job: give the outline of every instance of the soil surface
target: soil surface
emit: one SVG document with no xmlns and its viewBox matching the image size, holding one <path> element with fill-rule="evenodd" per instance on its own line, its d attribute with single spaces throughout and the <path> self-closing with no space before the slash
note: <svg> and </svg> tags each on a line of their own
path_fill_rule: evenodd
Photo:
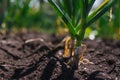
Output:
<svg viewBox="0 0 120 80">
<path fill-rule="evenodd" d="M 34 32 L 24 32 L 26 33 L 21 32 L 16 34 L 11 33 L 7 34 L 0 34 L 0 80 L 120 80 L 120 41 L 106 40 L 96 39 L 98 40 L 85 40 L 84 42 L 87 46 L 87 50 L 84 56 L 86 59 L 90 60 L 90 63 L 86 64 L 80 64 L 77 70 L 72 70 L 63 60 L 61 56 L 61 55 L 63 52 L 64 47 L 63 45 L 59 45 L 62 40 L 65 36 L 65 35 L 60 36 L 52 34 L 45 34 Z"/>
</svg>

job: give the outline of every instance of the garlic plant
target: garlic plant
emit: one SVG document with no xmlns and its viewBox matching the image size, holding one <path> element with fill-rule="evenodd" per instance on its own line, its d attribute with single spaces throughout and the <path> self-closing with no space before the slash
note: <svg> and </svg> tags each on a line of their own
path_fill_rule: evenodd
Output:
<svg viewBox="0 0 120 80">
<path fill-rule="evenodd" d="M 80 47 L 84 38 L 85 31 L 87 27 L 93 23 L 102 16 L 105 12 L 109 10 L 112 5 L 117 1 L 115 0 L 104 0 L 100 6 L 95 9 L 95 10 L 90 13 L 91 8 L 92 8 L 94 3 L 95 3 L 96 0 L 48 0 L 51 5 L 59 16 L 61 17 L 63 21 L 67 26 L 67 27 L 69 30 L 70 39 L 72 39 L 67 43 L 71 45 L 67 45 L 72 47 L 71 48 L 71 49 L 70 48 L 68 52 L 66 48 L 64 56 L 65 55 L 71 54 L 71 56 L 73 59 L 73 64 L 75 63 L 76 66 L 78 66 L 78 63 L 82 56 L 80 56 Z M 74 47 L 75 45 L 75 49 Z M 70 50 L 72 49 L 72 51 Z M 75 44 L 72 44 L 73 43 Z"/>
</svg>

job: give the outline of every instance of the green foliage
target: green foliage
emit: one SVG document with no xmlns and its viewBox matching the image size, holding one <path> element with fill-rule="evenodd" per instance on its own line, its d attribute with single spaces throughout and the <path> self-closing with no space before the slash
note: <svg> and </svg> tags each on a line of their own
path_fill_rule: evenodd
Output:
<svg viewBox="0 0 120 80">
<path fill-rule="evenodd" d="M 68 0 L 70 1 L 66 0 L 48 0 L 49 2 L 57 13 L 62 19 L 67 26 L 69 30 L 69 33 L 72 39 L 76 39 L 77 41 L 77 46 L 81 45 L 81 41 L 83 40 L 86 28 L 89 26 L 98 19 L 107 11 L 109 10 L 112 5 L 117 1 L 115 0 L 106 0 L 96 9 L 90 14 L 90 11 L 95 1 L 96 0 Z"/>
<path fill-rule="evenodd" d="M 0 28 L 1 26 L 1 25 L 4 19 L 6 7 L 7 6 L 6 3 L 8 1 L 4 0 L 0 0 Z"/>
<path fill-rule="evenodd" d="M 47 29 L 47 31 L 52 30 L 54 31 L 56 28 L 55 29 L 56 23 L 55 21 L 57 17 L 51 9 L 48 4 L 44 2 L 45 3 L 40 3 L 38 0 L 38 3 L 40 6 L 36 8 L 34 7 L 30 7 L 30 5 L 31 1 L 34 1 L 32 0 L 14 0 L 12 3 L 11 0 L 8 0 L 8 4 L 7 4 L 8 6 L 6 10 L 5 19 L 4 17 L 4 22 L 6 25 L 8 29 L 14 28 L 14 27 L 19 29 L 24 28 L 30 29 L 33 28 L 38 28 L 38 30 L 43 30 L 43 31 Z M 52 21 L 51 19 L 52 17 Z"/>
<path fill-rule="evenodd" d="M 110 13 L 109 12 L 99 19 L 97 25 L 99 27 L 96 28 L 98 32 L 98 35 L 97 36 L 102 38 L 109 39 L 119 39 L 120 41 L 120 8 L 119 10 L 120 6 L 120 0 L 115 0 L 117 1 L 116 5 L 112 7 L 112 19 L 113 20 L 109 21 L 110 17 Z M 107 23 L 109 24 L 106 24 Z"/>
</svg>

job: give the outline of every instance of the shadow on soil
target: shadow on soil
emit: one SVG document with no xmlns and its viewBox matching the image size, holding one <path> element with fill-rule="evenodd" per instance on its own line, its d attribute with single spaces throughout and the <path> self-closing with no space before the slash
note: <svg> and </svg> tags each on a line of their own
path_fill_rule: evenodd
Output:
<svg viewBox="0 0 120 80">
<path fill-rule="evenodd" d="M 74 78 L 74 72 L 76 71 L 69 68 L 67 68 L 66 64 L 63 64 L 65 63 L 58 58 L 54 56 L 55 54 L 53 53 L 56 53 L 57 49 L 53 51 L 48 53 L 47 57 L 50 58 L 52 58 L 48 63 L 44 70 L 40 79 L 41 80 L 50 80 L 50 79 L 53 74 L 53 72 L 56 67 L 57 62 L 59 62 L 61 66 L 61 72 L 62 70 L 61 74 L 54 80 L 80 80 L 76 78 Z"/>
<path fill-rule="evenodd" d="M 59 48 L 58 48 L 54 50 L 49 52 L 41 57 L 40 59 L 39 57 L 39 60 L 32 64 L 28 65 L 26 69 L 22 68 L 15 69 L 14 73 L 9 80 L 18 79 L 19 79 L 30 74 L 35 71 L 36 71 L 39 66 L 41 62 L 44 62 L 44 58 L 48 58 L 50 59 L 46 66 L 45 67 L 39 80 L 50 80 L 53 74 L 53 72 L 56 67 L 57 62 L 59 62 L 61 66 L 61 72 L 57 78 L 54 80 L 81 80 L 79 79 L 74 77 L 75 70 L 72 69 L 67 67 L 67 66 L 63 61 L 58 58 L 59 57 L 53 56 L 56 54 L 56 50 L 57 52 Z M 88 80 L 105 80 L 100 78 L 95 77 L 100 73 L 100 71 L 96 71 L 92 73 L 91 73 L 87 79 Z"/>
</svg>

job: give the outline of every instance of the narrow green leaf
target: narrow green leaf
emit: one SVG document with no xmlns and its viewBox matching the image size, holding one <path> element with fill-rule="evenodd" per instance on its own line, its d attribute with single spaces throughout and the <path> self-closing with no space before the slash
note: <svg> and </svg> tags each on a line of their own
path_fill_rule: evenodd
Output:
<svg viewBox="0 0 120 80">
<path fill-rule="evenodd" d="M 100 10 L 104 8 L 104 7 L 109 1 L 110 0 L 105 0 L 102 4 L 89 15 L 87 20 L 89 20 L 97 14 Z"/>
<path fill-rule="evenodd" d="M 117 1 L 115 0 L 110 0 L 108 4 L 102 9 L 100 9 L 102 10 L 98 12 L 94 17 L 89 20 L 85 26 L 86 27 L 90 25 L 102 16 L 105 12 L 109 10 L 112 5 Z"/>
<path fill-rule="evenodd" d="M 91 9 L 92 9 L 93 5 L 94 4 L 96 0 L 90 0 L 88 1 L 87 12 L 87 16 L 89 14 Z"/>
<path fill-rule="evenodd" d="M 74 21 L 72 21 L 74 26 L 76 27 L 79 21 L 80 17 L 80 7 L 79 0 L 72 0 L 73 2 L 72 1 L 73 5 L 73 11 L 72 20 Z"/>
<path fill-rule="evenodd" d="M 80 25 L 79 23 L 75 29 L 76 32 L 78 33 L 81 27 L 82 27 L 86 28 L 84 26 L 86 23 L 86 16 L 87 18 L 86 12 L 87 8 L 86 10 L 86 5 L 84 1 L 85 0 L 80 0 L 80 4 L 81 12 L 81 18 Z"/>
<path fill-rule="evenodd" d="M 63 0 L 63 2 L 65 10 L 68 14 L 71 19 L 73 10 L 72 0 L 67 1 L 69 0 Z"/>
<path fill-rule="evenodd" d="M 70 34 L 74 36 L 76 33 L 73 26 L 70 21 L 71 21 L 69 17 L 61 10 L 63 9 L 59 9 L 61 8 L 55 3 L 56 2 L 52 0 L 48 0 L 49 2 L 58 14 L 68 26 L 68 27 Z"/>
</svg>

